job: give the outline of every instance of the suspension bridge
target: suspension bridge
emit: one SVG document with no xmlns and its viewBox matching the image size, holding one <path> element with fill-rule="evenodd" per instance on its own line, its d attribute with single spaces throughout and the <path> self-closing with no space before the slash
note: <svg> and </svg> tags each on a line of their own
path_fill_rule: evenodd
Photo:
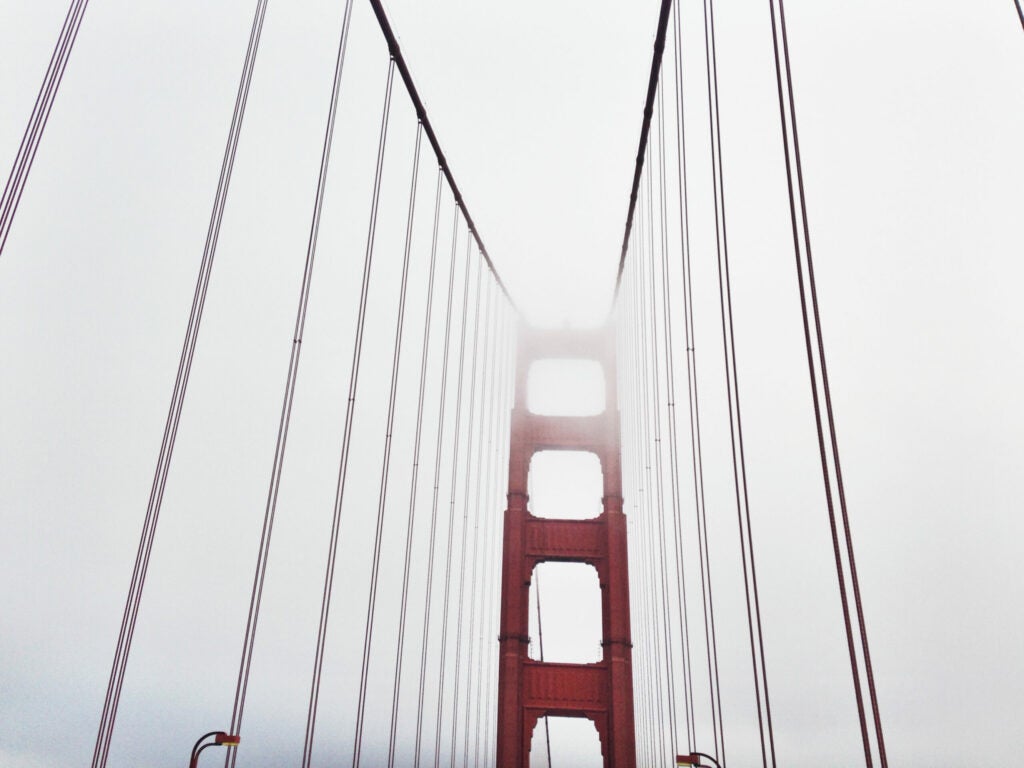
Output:
<svg viewBox="0 0 1024 768">
<path fill-rule="evenodd" d="M 777 364 L 786 395 L 769 406 L 785 411 L 811 451 L 781 482 L 790 505 L 765 499 L 757 445 L 792 451 L 791 437 L 759 434 L 766 422 L 748 409 L 767 382 L 747 375 L 740 319 L 746 292 L 731 245 L 752 242 L 733 225 L 727 132 L 716 3 L 663 0 L 647 9 L 648 41 L 626 159 L 616 243 L 606 245 L 610 299 L 589 326 L 537 324 L 522 309 L 521 285 L 505 278 L 516 256 L 493 251 L 436 114 L 418 88 L 417 67 L 381 0 L 332 4 L 331 57 L 320 55 L 318 137 L 288 181 L 287 202 L 265 219 L 232 219 L 235 198 L 277 193 L 235 162 L 247 151 L 246 134 L 261 118 L 287 134 L 291 105 L 254 105 L 252 89 L 269 76 L 268 0 L 255 0 L 231 58 L 235 80 L 229 103 L 206 106 L 231 118 L 218 146 L 211 206 L 193 213 L 195 255 L 172 254 L 190 265 L 190 294 L 181 278 L 158 274 L 180 298 L 157 322 L 184 332 L 174 365 L 135 328 L 148 307 L 134 304 L 119 321 L 120 341 L 148 372 L 145 387 L 126 386 L 99 352 L 104 385 L 89 397 L 106 422 L 133 398 L 151 415 L 132 432 L 131 458 L 115 470 L 127 487 L 107 502 L 117 530 L 46 521 L 83 558 L 71 571 L 92 569 L 120 591 L 116 619 L 85 636 L 89 617 L 115 615 L 89 595 L 50 634 L 55 644 L 106 664 L 78 694 L 86 703 L 83 715 L 49 714 L 47 739 L 75 729 L 73 762 L 97 767 L 185 760 L 196 737 L 209 731 L 199 763 L 222 759 L 226 765 L 487 766 L 863 765 L 888 767 L 886 679 L 873 665 L 872 642 L 890 630 L 868 622 L 872 598 L 858 569 L 858 508 L 844 478 L 842 417 L 829 375 L 827 308 L 816 278 L 811 194 L 801 148 L 801 103 L 784 0 L 765 0 L 757 27 L 771 62 L 765 99 L 775 117 L 778 231 L 785 235 L 788 286 L 774 301 L 789 312 L 790 353 Z M 18 237 L 41 222 L 18 214 L 48 149 L 46 130 L 95 9 L 73 0 L 64 16 L 0 203 L 0 271 L 28 257 Z M 136 190 L 120 189 L 117 216 L 160 223 L 161 211 L 135 207 Z M 109 274 L 83 306 L 132 291 L 129 275 Z M 251 229 L 273 257 L 256 258 L 232 239 L 231 229 Z M 828 736 L 803 747 L 801 724 L 817 718 Z M 788 598 L 758 579 L 793 570 Z M 800 648 L 796 667 L 773 649 L 773 642 Z M 235 297 L 234 309 L 210 299 L 220 285 Z M 38 558 L 18 575 L 63 567 Z M 74 430 L 52 424 L 43 444 Z M 70 650 L 53 667 L 83 666 Z M 85 458 L 97 448 L 82 442 L 72 449 Z M 798 532 L 772 535 L 788 519 Z"/>
</svg>

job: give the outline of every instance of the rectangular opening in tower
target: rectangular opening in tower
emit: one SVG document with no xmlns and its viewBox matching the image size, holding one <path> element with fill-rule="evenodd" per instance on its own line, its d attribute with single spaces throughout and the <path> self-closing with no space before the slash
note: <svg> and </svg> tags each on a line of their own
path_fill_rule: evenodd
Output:
<svg viewBox="0 0 1024 768">
<path fill-rule="evenodd" d="M 531 581 L 529 631 L 530 641 L 529 658 L 546 662 L 584 664 L 597 662 L 602 659 L 602 609 L 599 579 L 596 569 L 589 564 L 565 562 L 545 562 L 537 565 L 534 569 Z M 543 643 L 543 660 L 540 652 Z M 538 616 L 538 594 L 540 607 Z"/>
<path fill-rule="evenodd" d="M 529 764 L 530 768 L 551 768 L 557 765 L 561 768 L 600 768 L 604 765 L 599 735 L 593 722 L 586 718 L 574 717 L 548 717 L 539 719 L 532 735 Z"/>
<path fill-rule="evenodd" d="M 606 392 L 603 369 L 597 361 L 585 359 L 565 359 L 539 359 L 530 365 L 527 381 L 527 409 L 534 414 L 548 416 L 593 416 L 604 412 L 606 405 Z"/>
<path fill-rule="evenodd" d="M 594 453 L 580 451 L 541 451 L 533 455 L 530 463 L 528 480 L 529 504 L 530 511 L 534 516 L 549 519 L 565 519 L 580 520 L 596 518 L 601 514 L 603 481 L 600 461 Z"/>
</svg>

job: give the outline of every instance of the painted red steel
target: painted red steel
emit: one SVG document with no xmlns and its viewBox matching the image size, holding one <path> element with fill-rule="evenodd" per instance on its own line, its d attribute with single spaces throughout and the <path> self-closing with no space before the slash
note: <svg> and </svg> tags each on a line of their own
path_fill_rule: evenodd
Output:
<svg viewBox="0 0 1024 768">
<path fill-rule="evenodd" d="M 497 768 L 528 768 L 532 735 L 539 719 L 546 715 L 590 718 L 599 733 L 604 768 L 636 768 L 631 656 L 626 521 L 623 511 L 619 414 L 617 410 L 615 344 L 611 329 L 580 331 L 540 331 L 523 327 L 519 330 L 515 402 L 512 415 L 508 507 L 505 513 L 501 612 Z M 547 663 L 529 659 L 529 589 L 535 565 L 548 561 L 590 563 L 598 572 L 602 607 L 602 660 L 592 664 Z M 529 512 L 527 489 L 529 466 L 534 453 L 545 450 L 575 450 L 592 452 L 599 458 L 602 471 L 602 514 L 590 520 L 539 519 Z M 528 412 L 526 405 L 527 376 L 532 362 L 545 359 L 585 359 L 597 361 L 604 372 L 606 400 L 604 413 L 589 417 L 543 416 Z"/>
</svg>

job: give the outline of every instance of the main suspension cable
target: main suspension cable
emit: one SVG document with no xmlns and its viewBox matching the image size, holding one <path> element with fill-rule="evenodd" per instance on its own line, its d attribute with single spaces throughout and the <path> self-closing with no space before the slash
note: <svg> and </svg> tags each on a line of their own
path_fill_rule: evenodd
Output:
<svg viewBox="0 0 1024 768">
<path fill-rule="evenodd" d="M 640 182 L 644 167 L 649 132 L 662 61 L 669 16 L 674 0 L 662 0 L 660 8 L 646 98 L 637 153 L 635 163 L 634 176 L 628 206 L 625 226 L 616 280 L 615 294 L 617 295 L 623 274 L 640 186 Z"/>
<path fill-rule="evenodd" d="M 369 0 L 388 47 L 390 55 L 395 62 L 414 108 L 418 119 L 422 125 L 451 191 L 484 261 L 509 303 L 515 306 L 512 298 L 500 277 L 481 238 L 451 171 L 446 157 L 434 131 L 428 115 L 417 90 L 395 34 L 383 6 L 382 0 Z"/>
<path fill-rule="evenodd" d="M 231 178 L 266 10 L 266 0 L 258 0 L 255 11 L 221 168 L 187 326 L 155 470 L 112 665 L 92 759 L 92 768 L 104 768 L 107 761 L 126 669 L 146 578 L 190 374 Z M 76 21 L 72 16 L 73 6 L 68 15 L 74 32 L 66 41 L 67 51 L 73 42 L 84 11 L 83 3 Z M 63 63 L 57 65 L 62 77 L 66 54 Z"/>
</svg>

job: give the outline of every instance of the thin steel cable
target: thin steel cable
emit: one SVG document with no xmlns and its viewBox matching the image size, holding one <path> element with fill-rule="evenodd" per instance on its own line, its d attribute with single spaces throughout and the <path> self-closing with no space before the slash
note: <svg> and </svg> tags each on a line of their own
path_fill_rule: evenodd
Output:
<svg viewBox="0 0 1024 768">
<path fill-rule="evenodd" d="M 678 175 L 680 180 L 680 197 L 683 207 L 681 223 L 684 246 L 682 254 L 683 277 L 684 331 L 687 356 L 687 383 L 691 465 L 694 484 L 694 503 L 701 585 L 702 615 L 703 616 L 714 755 L 716 761 L 725 764 L 725 734 L 721 701 L 716 628 L 707 523 L 705 489 L 703 466 L 703 445 L 699 401 L 699 391 L 696 362 L 691 259 L 688 218 L 688 189 L 686 185 L 684 134 L 681 55 L 677 44 L 677 81 L 680 85 L 677 115 L 677 141 L 680 146 Z M 677 12 L 675 20 L 676 41 L 681 44 L 681 22 Z"/>
<path fill-rule="evenodd" d="M 438 421 L 433 480 L 430 526 L 424 609 L 424 620 L 421 644 L 421 652 L 418 688 L 416 734 L 414 757 L 414 768 L 419 768 L 424 720 L 424 707 L 431 615 L 440 479 L 446 423 L 445 419 L 453 305 L 458 235 L 459 209 L 456 204 L 453 209 L 452 237 L 447 295 L 447 301 L 438 413 Z M 469 255 L 467 251 L 464 283 L 465 287 L 461 316 L 465 322 L 468 298 Z"/>
<path fill-rule="evenodd" d="M 454 765 L 456 751 L 455 746 L 458 723 L 458 704 L 461 693 L 459 683 L 461 675 L 461 649 L 464 644 L 468 646 L 467 700 L 472 688 L 473 626 L 475 615 L 476 574 L 479 562 L 480 520 L 480 496 L 483 479 L 482 465 L 485 454 L 483 445 L 487 422 L 484 412 L 489 400 L 486 394 L 488 389 L 493 389 L 493 361 L 495 350 L 493 327 L 492 285 L 489 280 L 485 285 L 483 347 L 481 369 L 479 421 L 476 438 L 476 448 L 467 458 L 467 470 L 463 495 L 463 543 L 465 548 L 469 535 L 469 514 L 471 507 L 475 512 L 472 524 L 472 553 L 468 562 L 463 552 L 460 574 L 459 596 L 457 600 L 458 608 L 454 696 L 455 701 L 452 734 L 451 759 Z M 465 603 L 465 579 L 467 564 L 471 582 L 470 600 L 469 630 L 464 632 L 463 615 Z M 466 702 L 464 731 L 463 766 L 468 764 L 469 729 L 471 709 Z M 475 474 L 475 501 L 470 504 L 470 484 Z"/>
<path fill-rule="evenodd" d="M 112 665 L 92 759 L 92 768 L 104 768 L 108 758 L 121 693 L 160 513 L 196 346 L 213 263 L 253 72 L 266 8 L 266 0 L 259 0 L 255 11 L 216 192 L 185 335 L 153 479 Z"/>
<path fill-rule="evenodd" d="M 648 348 L 647 309 L 645 284 L 647 255 L 652 245 L 653 230 L 650 208 L 650 174 L 646 172 L 644 180 L 646 184 L 638 203 L 639 219 L 641 223 L 639 257 L 637 275 L 638 315 L 639 321 L 636 325 L 639 346 L 638 389 L 640 393 L 640 424 L 641 466 L 643 481 L 641 489 L 641 551 L 643 556 L 640 562 L 651 567 L 641 568 L 642 594 L 644 598 L 646 619 L 644 624 L 647 631 L 649 692 L 652 721 L 651 736 L 652 759 L 660 763 L 665 757 L 659 754 L 664 745 L 664 721 L 662 708 L 660 659 L 657 628 L 653 626 L 657 618 L 653 603 L 653 559 L 649 529 L 654 507 L 651 448 L 650 383 L 648 376 Z"/>
<path fill-rule="evenodd" d="M 490 331 L 492 348 L 490 391 L 485 401 L 487 412 L 487 439 L 483 452 L 485 467 L 482 489 L 478 492 L 476 509 L 484 515 L 482 538 L 482 557 L 474 559 L 473 580 L 470 600 L 471 610 L 469 636 L 471 645 L 468 666 L 466 717 L 466 749 L 463 762 L 466 767 L 470 765 L 468 747 L 470 731 L 475 734 L 474 743 L 475 762 L 479 760 L 479 744 L 481 731 L 479 699 L 481 695 L 485 665 L 485 651 L 483 633 L 486 623 L 488 606 L 486 589 L 495 561 L 489 555 L 496 517 L 492 512 L 491 502 L 494 488 L 495 462 L 494 445 L 498 419 L 498 409 L 503 372 L 500 361 L 505 351 L 505 318 L 500 296 L 496 294 L 494 314 Z M 471 699 L 473 704 L 472 716 L 476 717 L 476 727 L 471 729 Z M 473 695 L 475 683 L 477 695 Z M 474 651 L 478 645 L 479 655 Z"/>
<path fill-rule="evenodd" d="M 393 62 L 389 61 L 379 135 L 375 172 L 358 310 L 339 468 L 325 570 L 325 574 L 304 739 L 302 763 L 303 768 L 308 768 L 312 757 L 327 629 L 333 588 L 336 559 L 353 421 L 360 366 L 371 270 L 373 259 L 377 219 L 390 112 L 394 69 Z M 340 85 L 341 70 L 351 11 L 351 0 L 346 5 L 339 54 L 336 66 L 335 89 Z M 278 470 L 273 493 L 276 505 L 277 489 L 280 483 L 280 470 Z M 281 438 L 281 454 L 287 435 L 287 423 Z M 332 94 L 332 104 L 336 104 L 337 96 Z M 289 386 L 294 392 L 294 377 Z M 308 303 L 308 288 L 304 303 Z M 265 557 L 261 568 L 266 568 Z"/>
<path fill-rule="evenodd" d="M 33 143 L 37 127 L 41 119 L 45 104 L 51 91 L 51 87 L 63 57 L 73 24 L 83 0 L 72 0 L 69 6 L 45 73 L 24 131 L 10 172 L 0 199 L 0 232 L 5 225 L 16 195 L 13 190 L 20 183 Z"/>
<path fill-rule="evenodd" d="M 654 320 L 654 305 L 653 265 L 655 246 L 654 204 L 652 168 L 648 167 L 646 175 L 646 247 L 643 263 L 645 281 L 640 285 L 641 307 L 641 324 L 643 345 L 641 374 L 643 381 L 646 466 L 648 488 L 646 521 L 647 525 L 646 553 L 645 562 L 649 563 L 648 578 L 649 610 L 652 623 L 652 647 L 656 686 L 655 692 L 658 714 L 658 731 L 662 754 L 657 757 L 659 761 L 672 759 L 674 755 L 667 755 L 673 749 L 667 745 L 666 731 L 674 731 L 673 718 L 675 705 L 670 705 L 665 683 L 666 675 L 662 673 L 663 635 L 664 613 L 658 610 L 657 597 L 659 590 L 657 586 L 659 562 L 655 521 L 663 507 L 662 499 L 659 402 L 657 388 L 658 369 L 657 362 L 657 332 Z"/>
<path fill-rule="evenodd" d="M 641 556 L 643 547 L 648 493 L 644 479 L 646 475 L 644 468 L 646 443 L 643 431 L 644 420 L 642 406 L 645 401 L 639 373 L 643 370 L 640 323 L 642 312 L 639 296 L 643 247 L 643 235 L 638 227 L 634 231 L 634 252 L 638 255 L 631 264 L 632 270 L 633 339 L 634 375 L 631 381 L 633 410 L 633 435 L 636 494 L 635 515 L 635 539 L 634 548 L 636 555 L 633 560 L 638 566 L 635 570 L 635 583 L 637 587 L 632 592 L 639 595 L 638 606 L 641 620 L 638 634 L 641 647 L 645 651 L 639 654 L 644 707 L 647 715 L 643 718 L 645 735 L 643 741 L 647 763 L 654 761 L 657 718 L 653 690 L 653 681 L 650 622 L 647 600 L 650 592 L 645 585 L 645 569 L 641 566 L 647 558 Z M 637 205 L 641 212 L 640 221 L 644 220 L 642 213 L 644 202 L 642 189 Z"/>
<path fill-rule="evenodd" d="M 468 273 L 472 243 L 467 238 L 467 272 L 464 285 L 464 300 L 458 371 L 458 383 L 455 403 L 456 417 L 453 438 L 451 473 L 451 481 L 445 575 L 445 587 L 442 608 L 442 624 L 440 646 L 439 678 L 437 699 L 434 754 L 434 768 L 439 768 L 444 704 L 448 631 L 448 617 L 450 598 L 452 549 L 454 538 L 455 521 L 456 483 L 458 475 L 458 463 L 461 434 L 462 398 L 465 367 L 465 346 L 467 325 L 466 304 L 469 288 Z M 482 269 L 478 262 L 475 295 L 474 326 L 474 348 L 476 344 L 479 316 L 480 292 Z M 473 366 L 475 372 L 475 359 Z"/>
<path fill-rule="evenodd" d="M 479 552 L 480 544 L 480 523 L 481 511 L 487 509 L 486 496 L 482 501 L 481 497 L 486 481 L 489 485 L 492 466 L 490 449 L 493 438 L 494 394 L 497 378 L 497 358 L 499 351 L 500 337 L 498 333 L 499 307 L 488 307 L 493 310 L 485 324 L 487 328 L 485 356 L 490 358 L 484 362 L 484 382 L 481 386 L 481 416 L 486 409 L 486 415 L 481 421 L 478 438 L 478 455 L 474 509 L 475 513 L 472 554 L 470 564 L 470 613 L 466 635 L 468 648 L 466 668 L 467 674 L 463 757 L 462 766 L 469 766 L 469 744 L 473 710 L 470 706 L 473 692 L 475 650 L 477 634 L 476 617 L 478 582 L 483 580 L 478 575 L 480 564 Z M 492 515 L 485 513 L 483 536 L 485 548 Z M 493 285 L 488 283 L 488 302 L 490 306 Z M 486 431 L 486 448 L 483 440 Z"/>
<path fill-rule="evenodd" d="M 658 556 L 662 587 L 662 618 L 665 648 L 669 718 L 671 729 L 671 746 L 674 751 L 679 746 L 676 677 L 670 603 L 670 591 L 667 567 L 667 539 L 665 527 L 664 474 L 664 455 L 662 432 L 661 392 L 659 379 L 660 367 L 658 361 L 659 348 L 665 348 L 668 337 L 662 336 L 664 343 L 659 345 L 658 320 L 658 307 L 654 261 L 656 251 L 652 250 L 650 271 L 652 354 L 653 369 L 651 382 L 654 393 L 655 430 L 658 503 L 658 537 L 660 541 Z M 664 105 L 663 89 L 659 87 L 657 100 L 658 120 L 657 146 L 658 158 L 658 219 L 660 264 L 667 258 L 667 197 L 665 176 Z M 666 308 L 662 301 L 661 312 L 664 319 Z M 671 400 L 666 386 L 666 400 Z M 661 280 L 663 285 L 666 277 L 662 272 Z"/>
<path fill-rule="evenodd" d="M 633 495 L 633 513 L 630 517 L 633 527 L 633 534 L 627 540 L 632 549 L 630 560 L 638 565 L 630 570 L 631 588 L 630 592 L 639 620 L 634 627 L 634 641 L 638 649 L 636 656 L 637 699 L 640 706 L 638 745 L 641 750 L 641 760 L 644 764 L 650 761 L 650 732 L 654 719 L 650 709 L 650 676 L 647 670 L 649 655 L 646 651 L 648 636 L 645 609 L 646 592 L 641 588 L 643 572 L 639 550 L 644 494 L 642 463 L 642 446 L 640 430 L 639 388 L 636 380 L 640 371 L 636 290 L 637 286 L 638 257 L 630 261 L 628 277 L 630 318 L 628 339 L 632 364 L 629 369 L 633 374 L 627 378 L 629 393 L 627 403 L 629 407 L 629 417 Z M 637 253 L 639 236 L 635 228 L 631 233 L 631 252 Z"/>
<path fill-rule="evenodd" d="M 24 185 L 27 180 L 43 128 L 48 119 L 50 109 L 66 65 L 66 60 L 77 33 L 85 3 L 80 0 L 72 0 L 67 12 L 27 124 L 0 200 L 0 251 L 1 255 Z"/>
<path fill-rule="evenodd" d="M 687 735 L 687 751 L 692 753 L 695 748 L 695 728 L 692 660 L 689 625 L 689 615 L 685 574 L 684 541 L 682 522 L 676 397 L 671 276 L 669 265 L 669 247 L 665 244 L 661 267 L 664 314 L 666 388 L 668 396 L 669 456 L 671 468 L 672 509 L 677 587 L 676 593 L 680 635 L 683 643 L 682 654 Z M 680 241 L 681 255 L 688 249 L 688 215 L 684 185 L 685 147 L 682 116 L 683 105 L 680 20 L 678 6 L 673 4 L 673 51 L 676 136 L 676 163 L 679 198 Z M 663 113 L 659 118 L 664 131 Z"/>
<path fill-rule="evenodd" d="M 442 184 L 443 176 L 439 169 L 437 174 L 430 261 L 426 291 L 426 303 L 423 332 L 417 402 L 416 423 L 412 458 L 402 582 L 398 630 L 393 677 L 394 681 L 390 724 L 389 729 L 388 768 L 393 768 L 397 745 L 398 708 L 400 699 L 411 565 L 416 515 L 416 507 L 426 386 L 428 375 L 430 341 L 433 313 L 434 288 L 436 272 Z"/>
<path fill-rule="evenodd" d="M 422 134 L 422 125 L 417 123 L 415 147 L 409 194 L 407 221 L 393 350 L 386 425 L 385 444 L 383 453 L 370 581 L 364 630 L 364 636 L 352 761 L 353 768 L 357 768 L 360 764 L 373 637 L 375 624 L 376 606 L 391 460 L 391 452 L 398 390 L 411 249 L 415 214 Z"/>
<path fill-rule="evenodd" d="M 627 516 L 627 538 L 628 556 L 631 563 L 640 563 L 636 554 L 637 524 L 639 517 L 639 483 L 637 478 L 636 421 L 635 395 L 632 372 L 636 370 L 633 339 L 632 295 L 634 282 L 632 278 L 635 260 L 631 260 L 624 274 L 617 305 L 620 315 L 619 326 L 620 362 L 617 368 L 622 428 L 624 498 L 629 500 L 630 510 Z M 634 701 L 636 712 L 636 740 L 639 761 L 644 762 L 646 753 L 645 685 L 643 643 L 643 630 L 641 596 L 637 583 L 639 567 L 629 568 L 630 598 L 634 651 L 633 677 L 635 690 Z M 635 238 L 631 237 L 631 248 Z"/>
<path fill-rule="evenodd" d="M 774 1 L 769 2 L 771 18 L 779 104 L 787 173 L 787 182 L 803 324 L 824 483 L 850 658 L 866 764 L 870 768 L 872 761 L 870 742 L 866 725 L 863 698 L 851 626 L 844 574 L 837 533 L 834 507 L 812 346 L 797 221 L 797 207 L 793 179 L 793 168 L 795 164 L 803 242 L 803 254 L 807 270 L 807 283 L 811 297 L 818 365 L 826 409 L 829 438 L 841 513 L 843 531 L 858 624 L 860 647 L 865 666 L 880 764 L 887 768 L 887 759 L 856 567 L 832 405 L 815 279 L 796 115 L 784 4 L 779 0 L 779 14 L 776 20 Z M 787 124 L 786 102 L 784 98 L 779 46 L 780 31 L 789 109 Z M 792 157 L 789 148 L 789 135 L 794 143 Z"/>
<path fill-rule="evenodd" d="M 58 90 L 62 81 L 70 54 L 78 35 L 88 0 L 72 0 L 31 113 L 0 200 L 0 257 L 3 252 L 15 216 Z"/>
<path fill-rule="evenodd" d="M 644 523 L 644 551 L 643 562 L 646 566 L 648 613 L 651 634 L 650 649 L 653 661 L 654 691 L 657 714 L 656 724 L 658 736 L 656 743 L 664 753 L 666 743 L 664 710 L 668 700 L 663 694 L 661 614 L 657 609 L 657 563 L 654 526 L 654 519 L 660 509 L 660 467 L 656 466 L 660 441 L 655 410 L 657 401 L 656 386 L 650 373 L 652 357 L 650 347 L 654 331 L 647 323 L 650 317 L 648 295 L 650 272 L 647 267 L 649 259 L 653 260 L 654 242 L 653 199 L 651 170 L 649 166 L 644 176 L 645 194 L 640 210 L 644 247 L 641 260 L 642 278 L 639 284 L 640 297 L 640 336 L 642 343 L 641 365 L 639 369 L 642 385 L 644 458 L 647 490 Z M 655 758 L 660 762 L 667 758 L 662 754 Z"/>
<path fill-rule="evenodd" d="M 836 431 L 815 279 L 801 157 L 796 118 L 795 100 L 789 54 L 788 39 L 783 0 L 779 0 L 780 20 L 786 69 L 794 149 L 794 154 L 801 205 L 801 211 L 807 268 L 817 342 L 818 353 L 836 482 L 840 503 L 847 557 L 855 603 L 861 644 L 882 768 L 887 768 L 887 760 L 863 608 L 855 559 Z"/>
<path fill-rule="evenodd" d="M 539 661 L 544 663 L 545 659 L 543 640 L 541 597 L 540 572 L 538 568 L 533 577 L 533 582 L 536 598 L 536 610 L 538 633 L 538 641 Z M 543 718 L 544 722 L 547 768 L 551 768 L 552 763 L 549 719 L 546 714 Z"/>
<path fill-rule="evenodd" d="M 491 736 L 491 728 L 496 725 L 497 696 L 493 695 L 498 682 L 497 668 L 499 663 L 497 638 L 500 607 L 500 574 L 502 534 L 500 513 L 495 525 L 492 555 L 495 565 L 490 583 L 489 591 L 492 608 L 488 628 L 488 635 L 492 640 L 488 663 L 487 685 L 485 697 L 484 765 L 494 765 L 496 745 Z M 502 391 L 501 425 L 500 435 L 509 435 L 514 381 L 513 373 L 515 361 L 514 327 L 506 330 L 507 346 L 503 360 L 504 372 L 504 383 Z M 495 492 L 496 509 L 503 509 L 504 494 L 502 489 L 507 486 L 507 468 L 509 464 L 510 440 L 501 440 L 497 446 L 499 471 Z M 514 320 L 514 308 L 510 304 L 505 309 L 510 323 Z"/>
<path fill-rule="evenodd" d="M 729 414 L 735 497 L 739 530 L 751 655 L 763 765 L 767 768 L 769 760 L 774 768 L 776 761 L 763 641 L 750 514 L 737 366 L 736 361 L 725 203 L 724 178 L 722 161 L 716 43 L 713 0 L 705 0 L 705 39 L 713 179 L 715 199 L 716 241 L 718 256 L 719 293 L 726 375 L 726 391 L 729 402 Z"/>
<path fill-rule="evenodd" d="M 627 372 L 633 370 L 634 364 L 631 341 L 631 326 L 632 262 L 624 273 L 620 295 L 613 306 L 616 331 L 616 378 L 617 403 L 620 415 L 622 455 L 622 473 L 623 493 L 627 524 L 627 551 L 630 562 L 634 562 L 634 535 L 636 515 L 635 451 L 633 445 L 633 432 L 634 428 L 632 378 Z M 633 671 L 634 689 L 634 702 L 636 710 L 637 745 L 640 749 L 643 724 L 640 714 L 642 703 L 639 667 L 639 622 L 637 618 L 637 595 L 635 588 L 635 568 L 628 570 L 630 593 L 630 611 L 634 645 Z"/>
<path fill-rule="evenodd" d="M 1021 23 L 1022 29 L 1024 29 L 1024 6 L 1022 6 L 1021 0 L 1014 0 L 1018 15 Z"/>
<path fill-rule="evenodd" d="M 637 552 L 641 552 L 644 540 L 644 528 L 646 516 L 648 487 L 646 482 L 645 461 L 646 442 L 643 432 L 644 419 L 642 410 L 643 402 L 643 389 L 640 384 L 640 373 L 642 369 L 640 335 L 639 277 L 641 260 L 637 258 L 634 264 L 633 290 L 635 295 L 636 315 L 634 319 L 635 349 L 636 363 L 634 369 L 637 380 L 634 384 L 634 397 L 637 404 L 635 411 L 636 470 L 637 486 Z M 641 623 L 640 641 L 646 652 L 640 655 L 643 663 L 647 731 L 646 746 L 649 761 L 654 757 L 654 731 L 658 721 L 655 714 L 653 694 L 653 675 L 651 668 L 653 655 L 650 651 L 650 624 L 648 606 L 649 591 L 646 587 L 646 572 L 643 565 L 645 558 L 638 556 L 635 560 L 638 564 L 636 580 L 639 586 Z M 642 253 L 643 233 L 637 228 L 638 258 Z M 642 223 L 644 202 L 642 190 L 637 205 Z"/>
<path fill-rule="evenodd" d="M 474 768 L 479 768 L 481 743 L 485 727 L 482 717 L 482 701 L 492 654 L 486 644 L 487 631 L 497 606 L 491 595 L 490 586 L 501 559 L 495 552 L 498 523 L 496 499 L 498 495 L 500 453 L 498 446 L 505 433 L 501 430 L 503 398 L 507 372 L 505 362 L 508 351 L 508 308 L 499 305 L 495 325 L 496 385 L 490 400 L 491 409 L 487 448 L 488 465 L 485 498 L 480 508 L 485 512 L 484 555 L 482 563 L 480 602 L 481 621 L 476 633 L 476 641 L 480 647 L 475 704 Z M 470 765 L 466 756 L 465 765 Z"/>
<path fill-rule="evenodd" d="M 459 586 L 456 601 L 456 617 L 454 679 L 452 690 L 453 707 L 450 743 L 450 765 L 454 768 L 456 759 L 456 745 L 459 720 L 460 684 L 463 638 L 463 620 L 466 570 L 467 562 L 466 552 L 469 535 L 470 488 L 475 469 L 479 479 L 479 465 L 475 460 L 480 454 L 479 447 L 482 436 L 482 423 L 477 438 L 477 451 L 472 450 L 474 425 L 476 418 L 478 355 L 478 344 L 481 325 L 478 306 L 474 330 L 470 392 L 469 419 L 467 429 L 467 447 L 469 451 L 466 456 L 465 467 L 459 564 Z M 491 307 L 491 282 L 484 287 L 478 286 L 477 305 L 480 301 L 480 292 L 484 293 L 484 319 L 482 324 L 485 329 L 489 326 Z M 490 339 L 485 338 L 483 353 L 481 385 L 481 395 L 485 383 L 487 353 Z M 452 504 L 454 513 L 455 500 L 454 474 L 453 470 Z"/>
</svg>

